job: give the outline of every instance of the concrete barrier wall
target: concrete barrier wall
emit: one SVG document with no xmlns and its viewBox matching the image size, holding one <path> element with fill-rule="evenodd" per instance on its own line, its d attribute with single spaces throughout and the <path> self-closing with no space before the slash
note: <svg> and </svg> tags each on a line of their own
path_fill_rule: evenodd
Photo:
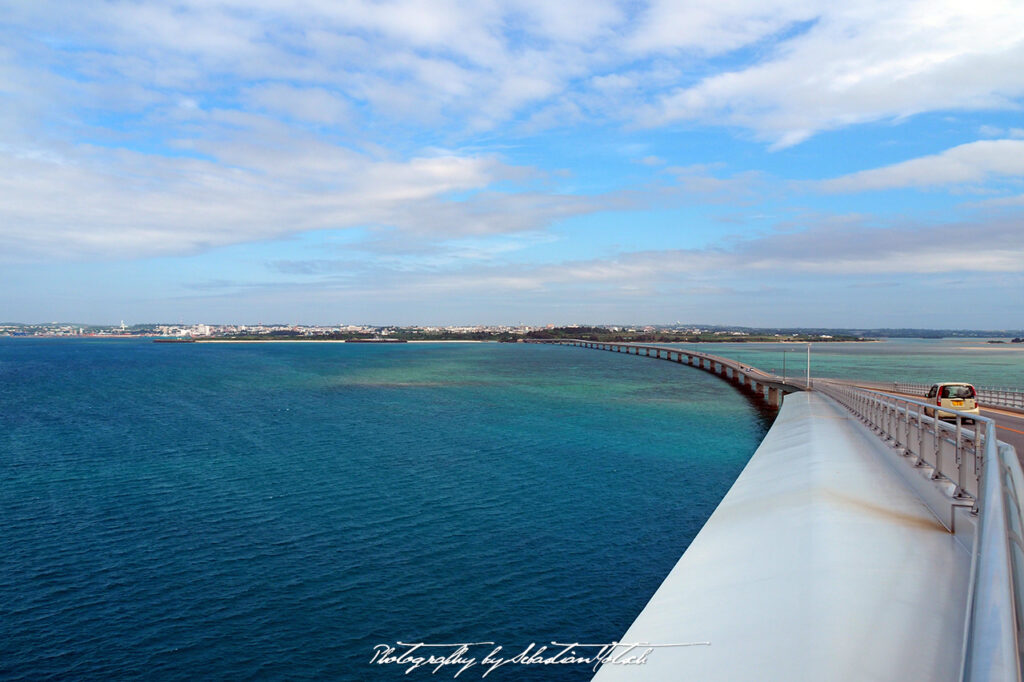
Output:
<svg viewBox="0 0 1024 682">
<path fill-rule="evenodd" d="M 732 488 L 621 641 L 692 645 L 653 648 L 642 665 L 604 665 L 595 678 L 598 682 L 669 680 L 733 681 L 907 680 L 958 680 L 971 555 L 960 539 L 950 534 L 903 482 L 895 467 L 894 453 L 831 400 L 814 392 L 789 394 L 775 423 Z"/>
</svg>

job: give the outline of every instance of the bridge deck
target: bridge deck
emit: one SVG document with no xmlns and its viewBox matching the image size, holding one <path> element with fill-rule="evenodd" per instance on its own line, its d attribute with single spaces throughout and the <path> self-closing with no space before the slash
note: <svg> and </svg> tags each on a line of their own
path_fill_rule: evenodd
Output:
<svg viewBox="0 0 1024 682">
<path fill-rule="evenodd" d="M 786 397 L 780 416 L 736 483 L 621 641 L 668 644 L 707 642 L 711 645 L 655 649 L 643 665 L 604 665 L 596 681 L 671 679 L 712 681 L 761 680 L 954 680 L 958 679 L 971 557 L 964 537 L 951 535 L 900 479 L 892 452 L 844 410 L 816 393 L 795 393 Z"/>
</svg>

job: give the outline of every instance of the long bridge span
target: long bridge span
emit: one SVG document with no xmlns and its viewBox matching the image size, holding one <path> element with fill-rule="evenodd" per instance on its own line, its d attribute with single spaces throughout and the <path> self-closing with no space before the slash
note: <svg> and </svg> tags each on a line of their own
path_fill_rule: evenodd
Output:
<svg viewBox="0 0 1024 682">
<path fill-rule="evenodd" d="M 733 383 L 742 390 L 745 390 L 771 407 L 777 408 L 781 407 L 784 395 L 805 389 L 806 381 L 784 379 L 731 359 L 702 352 L 672 347 L 621 342 L 602 342 L 571 339 L 569 340 L 532 340 L 528 343 L 546 343 L 581 347 L 644 356 L 684 364 L 707 371 Z"/>
<path fill-rule="evenodd" d="M 998 440 L 995 419 L 955 413 L 952 422 L 936 419 L 922 400 L 827 380 L 782 378 L 728 358 L 676 347 L 580 340 L 540 341 L 643 356 L 694 367 L 713 373 L 779 410 L 774 424 L 729 492 L 620 641 L 651 645 L 645 665 L 602 665 L 595 681 L 691 680 L 714 681 L 922 680 L 958 682 L 1019 681 L 1024 667 L 1024 475 L 1013 447 Z"/>
</svg>

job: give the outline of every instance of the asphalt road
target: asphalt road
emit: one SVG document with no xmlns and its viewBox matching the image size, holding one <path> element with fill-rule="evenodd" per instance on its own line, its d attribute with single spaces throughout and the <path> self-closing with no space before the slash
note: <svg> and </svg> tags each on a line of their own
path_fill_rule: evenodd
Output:
<svg viewBox="0 0 1024 682">
<path fill-rule="evenodd" d="M 1024 467 L 1024 414 L 1009 411 L 996 408 L 982 408 L 981 414 L 996 421 L 997 435 L 998 439 L 1011 445 L 1015 448 L 1018 458 Z"/>
</svg>

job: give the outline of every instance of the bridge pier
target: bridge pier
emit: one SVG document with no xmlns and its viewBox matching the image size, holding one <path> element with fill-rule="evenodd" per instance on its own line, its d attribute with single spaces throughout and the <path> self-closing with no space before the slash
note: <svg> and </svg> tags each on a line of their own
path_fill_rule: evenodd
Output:
<svg viewBox="0 0 1024 682">
<path fill-rule="evenodd" d="M 768 403 L 773 407 L 781 407 L 782 402 L 781 399 L 781 395 L 779 389 L 774 387 L 768 387 Z"/>
</svg>

